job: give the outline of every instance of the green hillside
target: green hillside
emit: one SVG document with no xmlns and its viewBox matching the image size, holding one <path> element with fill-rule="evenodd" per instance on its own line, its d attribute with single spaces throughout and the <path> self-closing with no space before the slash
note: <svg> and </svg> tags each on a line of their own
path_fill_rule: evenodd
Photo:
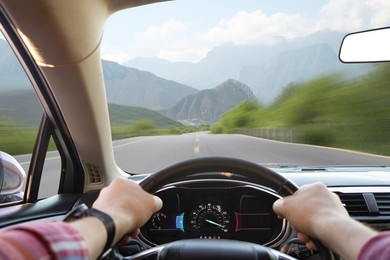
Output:
<svg viewBox="0 0 390 260">
<path fill-rule="evenodd" d="M 242 103 L 222 116 L 219 122 L 211 127 L 214 133 L 226 132 L 225 133 L 233 132 L 238 128 L 290 128 L 301 132 L 301 141 L 305 143 L 352 149 L 376 153 L 390 155 L 390 64 L 383 64 L 377 66 L 373 71 L 357 79 L 345 81 L 340 75 L 329 76 L 318 78 L 302 85 L 289 84 L 272 105 L 264 107 L 256 102 L 246 102 Z"/>
<path fill-rule="evenodd" d="M 34 145 L 40 121 L 43 113 L 39 102 L 35 94 L 32 90 L 20 90 L 0 93 L 0 150 L 13 154 L 31 153 Z M 113 139 L 125 138 L 140 135 L 164 134 L 171 133 L 181 133 L 182 124 L 151 110 L 137 107 L 129 107 L 109 104 L 109 110 L 112 127 L 112 131 Z"/>
<path fill-rule="evenodd" d="M 181 126 L 182 124 L 176 121 L 164 116 L 157 112 L 152 110 L 140 107 L 131 107 L 113 104 L 109 104 L 109 108 L 110 120 L 112 125 L 122 125 L 132 123 L 137 120 L 146 119 L 152 121 L 157 128 L 163 128 L 171 126 Z"/>
<path fill-rule="evenodd" d="M 135 136 L 156 135 L 160 135 L 174 133 L 171 131 L 177 131 L 176 128 L 180 128 L 184 126 L 176 121 L 162 115 L 152 110 L 144 108 L 138 107 L 131 107 L 123 106 L 119 105 L 109 104 L 109 110 L 111 125 L 112 135 L 113 139 L 120 139 L 127 138 Z"/>
</svg>

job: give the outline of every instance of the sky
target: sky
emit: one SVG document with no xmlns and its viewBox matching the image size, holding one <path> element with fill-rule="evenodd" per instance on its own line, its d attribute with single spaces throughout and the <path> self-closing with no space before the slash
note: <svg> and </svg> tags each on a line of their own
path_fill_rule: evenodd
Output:
<svg viewBox="0 0 390 260">
<path fill-rule="evenodd" d="M 274 44 L 281 38 L 288 40 L 305 36 L 319 30 L 333 30 L 347 33 L 355 31 L 381 27 L 390 26 L 390 0 L 207 0 L 177 0 L 133 8 L 116 13 L 106 23 L 104 36 L 102 42 L 102 58 L 122 63 L 137 57 L 155 57 L 173 62 L 182 61 L 197 62 L 204 58 L 211 49 L 223 43 L 232 43 L 238 45 L 269 45 Z"/>
</svg>

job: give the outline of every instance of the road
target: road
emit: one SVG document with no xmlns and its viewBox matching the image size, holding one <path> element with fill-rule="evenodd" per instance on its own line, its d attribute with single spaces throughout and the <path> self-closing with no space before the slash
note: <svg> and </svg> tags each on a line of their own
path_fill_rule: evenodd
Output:
<svg viewBox="0 0 390 260">
<path fill-rule="evenodd" d="M 147 137 L 135 140 L 130 139 L 124 140 L 120 143 L 115 143 L 115 157 L 119 166 L 129 172 L 138 173 L 153 172 L 158 170 L 175 162 L 187 159 L 206 156 L 225 156 L 239 158 L 259 163 L 278 163 L 308 166 L 329 165 L 383 165 L 390 166 L 390 157 L 372 155 L 338 149 L 298 144 L 285 143 L 241 135 L 213 135 L 205 133 L 193 133 L 177 136 L 151 137 Z"/>
<path fill-rule="evenodd" d="M 372 155 L 338 149 L 298 144 L 285 143 L 241 135 L 214 135 L 204 132 L 200 133 L 194 133 L 175 136 L 162 136 L 140 137 L 122 140 L 114 142 L 114 152 L 116 160 L 119 166 L 127 172 L 138 173 L 148 173 L 153 172 L 179 161 L 193 158 L 209 156 L 226 156 L 244 159 L 258 163 L 272 163 L 307 166 L 332 165 L 377 165 L 390 166 L 390 157 Z M 50 152 L 47 157 L 44 170 L 44 175 L 42 179 L 42 184 L 44 188 L 40 194 L 41 197 L 54 194 L 58 188 L 58 183 L 60 164 L 60 158 L 56 152 Z M 21 163 L 23 168 L 27 171 L 29 164 L 29 155 L 17 156 L 17 160 Z"/>
</svg>

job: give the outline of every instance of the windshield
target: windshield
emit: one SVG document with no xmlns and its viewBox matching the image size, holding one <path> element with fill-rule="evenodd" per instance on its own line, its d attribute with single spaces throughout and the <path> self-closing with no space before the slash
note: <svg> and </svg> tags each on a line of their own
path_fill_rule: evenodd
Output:
<svg viewBox="0 0 390 260">
<path fill-rule="evenodd" d="M 107 23 L 102 44 L 103 66 L 116 160 L 121 168 L 130 173 L 148 173 L 184 159 L 206 156 L 227 156 L 245 159 L 264 164 L 277 166 L 360 165 L 389 165 L 390 95 L 390 67 L 387 63 L 375 64 L 342 64 L 338 58 L 339 47 L 344 36 L 351 32 L 390 25 L 390 3 L 386 1 L 323 0 L 319 1 L 302 0 L 292 1 L 209 1 L 201 4 L 197 1 L 186 0 L 153 4 L 116 13 Z"/>
</svg>

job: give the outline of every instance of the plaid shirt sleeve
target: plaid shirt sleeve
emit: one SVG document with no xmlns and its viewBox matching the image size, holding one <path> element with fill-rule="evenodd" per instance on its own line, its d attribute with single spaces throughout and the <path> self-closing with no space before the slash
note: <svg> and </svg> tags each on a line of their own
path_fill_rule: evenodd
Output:
<svg viewBox="0 0 390 260">
<path fill-rule="evenodd" d="M 380 260 L 385 260 L 390 259 L 390 231 L 384 231 L 379 233 L 375 236 L 366 242 L 361 249 L 358 258 L 358 260 L 373 260 L 371 259 Z"/>
<path fill-rule="evenodd" d="M 78 232 L 71 227 L 68 223 L 60 222 L 44 222 L 40 223 L 18 225 L 0 233 L 0 239 L 1 243 L 0 250 L 0 259 L 58 259 L 65 260 L 70 259 L 74 260 L 89 259 L 88 253 L 84 239 L 80 236 Z"/>
</svg>

